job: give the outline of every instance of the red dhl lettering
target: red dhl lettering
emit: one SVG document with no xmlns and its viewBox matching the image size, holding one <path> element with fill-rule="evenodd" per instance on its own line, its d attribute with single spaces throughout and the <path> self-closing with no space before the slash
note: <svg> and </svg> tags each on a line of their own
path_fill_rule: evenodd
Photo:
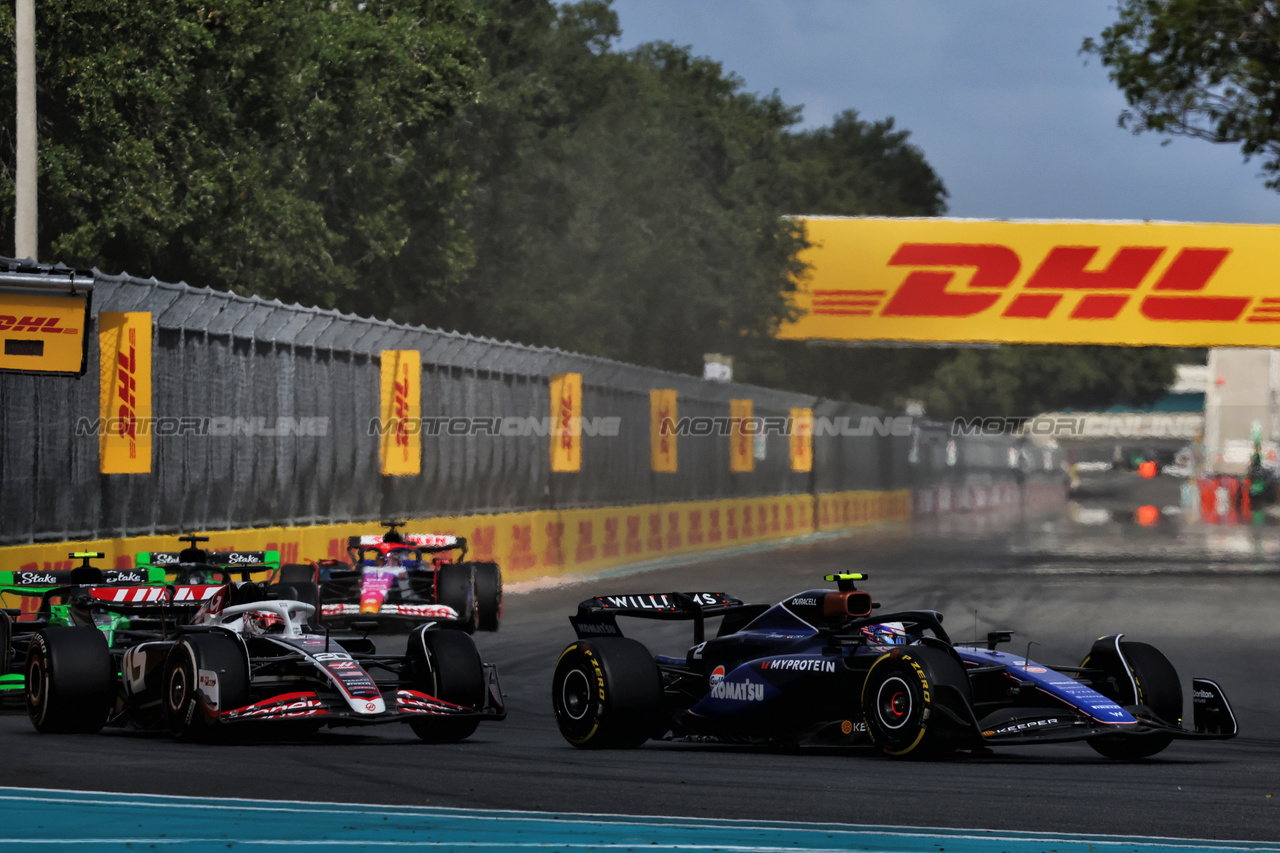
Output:
<svg viewBox="0 0 1280 853">
<path fill-rule="evenodd" d="M 20 332 L 46 334 L 71 334 L 78 333 L 78 329 L 59 327 L 60 318 L 56 317 L 32 316 L 0 315 L 0 331 Z"/>
<path fill-rule="evenodd" d="M 1147 246 L 1123 246 L 1104 258 L 1098 246 L 1053 246 L 1019 285 L 1017 280 L 1024 271 L 1023 259 L 1011 248 L 1003 245 L 902 243 L 888 261 L 888 266 L 910 268 L 896 290 L 817 289 L 812 292 L 812 311 L 816 316 L 969 317 L 991 311 L 1006 299 L 999 316 L 1023 319 L 1046 319 L 1066 304 L 1071 320 L 1113 320 L 1133 300 L 1144 319 L 1159 321 L 1280 323 L 1280 298 L 1204 294 L 1212 279 L 1231 254 L 1230 248 Z M 954 282 L 960 273 L 970 273 L 968 283 L 960 287 Z M 1153 274 L 1161 260 L 1171 258 L 1163 272 Z"/>
<path fill-rule="evenodd" d="M 137 365 L 136 342 L 136 330 L 131 328 L 128 332 L 128 345 L 127 354 L 123 348 L 117 353 L 116 388 L 117 396 L 120 402 L 117 413 L 119 434 L 130 440 L 130 456 L 134 457 L 136 453 L 136 379 Z"/>
<path fill-rule="evenodd" d="M 409 404 L 408 400 L 410 379 L 409 374 L 409 367 L 406 363 L 403 370 L 404 374 L 403 381 L 393 381 L 394 395 L 393 403 L 396 421 L 395 444 L 403 449 L 403 458 L 408 461 L 409 455 L 409 438 L 406 420 L 408 416 Z"/>
</svg>

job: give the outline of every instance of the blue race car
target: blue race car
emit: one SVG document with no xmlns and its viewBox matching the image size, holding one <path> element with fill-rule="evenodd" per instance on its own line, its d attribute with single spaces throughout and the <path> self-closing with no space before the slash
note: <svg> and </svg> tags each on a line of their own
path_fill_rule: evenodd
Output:
<svg viewBox="0 0 1280 853">
<path fill-rule="evenodd" d="M 1012 639 L 1012 631 L 990 632 L 985 644 L 954 644 L 942 626 L 943 614 L 926 610 L 871 614 L 880 605 L 855 585 L 865 574 L 826 575 L 839 589 L 809 589 L 773 605 L 749 604 L 720 592 L 600 596 L 583 602 L 570 620 L 579 638 L 562 652 L 553 673 L 552 700 L 557 723 L 564 738 L 578 748 L 632 748 L 651 738 L 690 738 L 731 743 L 780 743 L 871 744 L 891 756 L 938 756 L 961 750 L 982 753 L 990 746 L 1084 740 L 1106 758 L 1149 758 L 1175 739 L 1225 739 L 1237 735 L 1236 721 L 1222 689 L 1210 679 L 1192 678 L 1194 731 L 1182 728 L 1183 690 L 1176 670 L 1159 650 L 1116 634 L 1097 640 L 1080 666 L 1048 666 L 996 648 Z M 694 643 L 683 656 L 652 655 L 641 642 L 622 636 L 616 617 L 693 621 Z M 715 638 L 705 640 L 705 619 L 723 617 Z"/>
</svg>

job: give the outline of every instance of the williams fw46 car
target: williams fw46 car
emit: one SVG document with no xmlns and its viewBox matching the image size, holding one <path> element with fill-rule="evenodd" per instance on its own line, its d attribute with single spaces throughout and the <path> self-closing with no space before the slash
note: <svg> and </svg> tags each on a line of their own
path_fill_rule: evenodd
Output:
<svg viewBox="0 0 1280 853">
<path fill-rule="evenodd" d="M 571 620 L 579 639 L 564 650 L 554 668 L 552 704 L 560 732 L 573 746 L 627 748 L 664 736 L 733 742 L 871 744 L 891 756 L 935 756 L 962 750 L 983 753 L 991 746 L 1084 740 L 1106 758 L 1135 759 L 1156 755 L 1175 739 L 1234 738 L 1237 724 L 1223 691 L 1210 679 L 1193 678 L 1194 731 L 1182 728 L 1183 692 L 1176 670 L 1156 648 L 1113 635 L 1096 640 L 1081 665 L 1051 667 L 995 648 L 1013 632 L 991 632 L 985 644 L 957 645 L 948 638 L 937 611 L 903 611 L 870 616 L 877 604 L 854 584 L 865 575 L 828 575 L 840 588 L 807 590 L 774 605 L 748 604 L 721 592 L 604 596 L 583 601 Z M 694 645 L 682 656 L 654 655 L 618 630 L 617 616 L 693 621 Z M 722 615 L 717 636 L 704 640 L 704 621 Z"/>
<path fill-rule="evenodd" d="M 405 722 L 426 742 L 451 742 L 468 737 L 482 720 L 503 720 L 505 713 L 495 667 L 483 663 L 472 639 L 463 632 L 425 623 L 410 634 L 405 655 L 379 655 L 368 637 L 335 638 L 310 626 L 315 604 L 291 598 L 271 598 L 261 585 L 240 582 L 211 589 L 168 586 L 161 598 L 110 600 L 107 609 L 156 619 L 158 629 L 126 646 L 109 646 L 102 632 L 92 627 L 47 627 L 32 636 L 26 660 L 26 707 L 32 723 L 39 732 L 94 732 L 106 725 L 169 730 L 182 739 L 207 740 L 238 726 L 267 726 L 288 722 L 306 729 Z"/>
<path fill-rule="evenodd" d="M 313 565 L 287 565 L 281 568 L 280 582 L 311 581 L 320 585 L 322 618 L 329 623 L 366 620 L 418 623 L 425 621 L 457 621 L 467 632 L 499 630 L 502 611 L 502 576 L 497 562 L 466 562 L 467 539 L 450 535 L 401 533 L 397 530 L 404 522 L 383 522 L 388 532 L 378 535 L 350 536 L 348 546 L 351 563 L 325 559 Z"/>
</svg>

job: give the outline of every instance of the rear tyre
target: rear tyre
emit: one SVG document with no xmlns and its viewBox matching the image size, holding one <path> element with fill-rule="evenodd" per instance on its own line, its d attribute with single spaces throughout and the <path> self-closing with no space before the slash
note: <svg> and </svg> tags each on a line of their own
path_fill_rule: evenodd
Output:
<svg viewBox="0 0 1280 853">
<path fill-rule="evenodd" d="M 501 571 L 498 563 L 488 562 L 474 563 L 476 602 L 478 610 L 479 630 L 493 633 L 499 629 L 503 610 L 503 591 Z"/>
<path fill-rule="evenodd" d="M 476 591 L 475 574 L 472 564 L 454 563 L 440 565 L 436 570 L 436 602 L 450 607 L 458 613 L 461 627 L 468 633 L 474 633 L 479 625 L 479 615 L 476 603 Z"/>
<path fill-rule="evenodd" d="M 214 632 L 184 636 L 177 640 L 167 656 L 163 672 L 162 703 L 166 723 L 172 733 L 180 739 L 199 741 L 214 739 L 221 730 L 219 713 L 243 707 L 249 703 L 249 678 L 247 660 L 240 642 L 230 635 Z"/>
<path fill-rule="evenodd" d="M 410 635 L 408 653 L 414 685 L 420 690 L 446 702 L 478 710 L 483 707 L 486 688 L 486 681 L 483 663 L 474 642 L 469 636 L 453 631 L 431 630 L 420 628 Z M 480 722 L 474 717 L 427 716 L 409 721 L 411 728 L 422 741 L 429 743 L 450 743 L 462 740 L 474 733 Z"/>
<path fill-rule="evenodd" d="M 25 696 L 28 715 L 36 729 L 42 733 L 91 733 L 99 731 L 105 725 L 114 696 L 114 668 L 105 635 L 94 627 L 44 628 L 31 639 L 25 666 Z"/>
<path fill-rule="evenodd" d="M 659 669 L 645 646 L 634 640 L 617 637 L 579 641 L 567 647 L 559 658 L 553 674 L 552 693 L 553 709 L 561 733 L 569 743 L 579 748 L 635 748 L 653 736 L 662 719 L 663 682 Z"/>
<path fill-rule="evenodd" d="M 887 653 L 873 663 L 863 684 L 861 703 L 868 735 L 874 744 L 887 754 L 896 757 L 936 757 L 952 752 L 966 741 L 970 732 L 943 708 L 947 707 L 961 719 L 972 713 L 965 707 L 950 707 L 948 703 L 971 705 L 968 677 L 962 665 L 944 650 L 921 646 Z"/>
<path fill-rule="evenodd" d="M 1177 671 L 1164 654 L 1150 644 L 1135 642 L 1120 642 L 1119 646 L 1128 665 L 1127 669 L 1116 656 L 1091 654 L 1081 666 L 1103 670 L 1105 674 L 1104 684 L 1094 686 L 1099 692 L 1123 706 L 1143 706 L 1161 720 L 1171 725 L 1180 725 L 1182 714 L 1182 689 Z M 1089 746 L 1108 759 L 1133 760 L 1150 757 L 1164 750 L 1172 741 L 1172 736 L 1159 734 L 1143 737 L 1106 736 L 1088 740 Z"/>
<path fill-rule="evenodd" d="M 305 564 L 286 564 L 281 566 L 278 576 L 278 583 L 282 584 L 301 583 L 317 583 L 317 571 L 313 565 Z"/>
</svg>

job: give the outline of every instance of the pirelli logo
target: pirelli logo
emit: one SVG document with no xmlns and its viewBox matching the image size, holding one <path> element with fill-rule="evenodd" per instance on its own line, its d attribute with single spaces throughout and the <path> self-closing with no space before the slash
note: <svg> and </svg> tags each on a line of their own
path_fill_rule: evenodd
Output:
<svg viewBox="0 0 1280 853">
<path fill-rule="evenodd" d="M 806 314 L 781 330 L 780 337 L 852 340 L 969 341 L 1052 343 L 1113 343 L 1143 345 L 1276 345 L 1273 336 L 1280 311 L 1280 227 L 1126 223 L 987 222 L 964 220 L 819 219 L 806 221 L 814 247 L 805 257 L 812 270 L 797 292 L 796 304 Z"/>
</svg>

